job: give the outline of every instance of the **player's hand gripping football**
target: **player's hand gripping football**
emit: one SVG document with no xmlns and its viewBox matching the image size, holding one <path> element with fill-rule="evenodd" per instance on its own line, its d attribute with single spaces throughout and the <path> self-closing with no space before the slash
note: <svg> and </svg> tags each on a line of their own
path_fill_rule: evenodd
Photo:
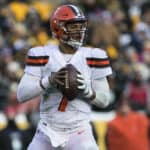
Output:
<svg viewBox="0 0 150 150">
<path fill-rule="evenodd" d="M 78 71 L 77 70 L 72 64 L 69 64 L 59 70 L 58 72 L 52 74 L 50 78 L 49 79 L 49 80 L 51 84 L 52 85 L 58 89 L 68 100 L 73 100 L 78 94 L 77 84 L 78 85 L 77 79 L 77 75 Z"/>
<path fill-rule="evenodd" d="M 86 82 L 83 75 L 79 73 L 77 75 L 77 80 L 79 84 L 78 87 L 77 87 L 80 92 L 81 97 L 85 99 L 92 100 L 94 99 L 96 95 L 95 96 L 95 92 L 92 88 L 91 81 L 88 83 Z"/>
<path fill-rule="evenodd" d="M 66 70 L 59 70 L 59 71 L 54 73 L 54 71 L 49 78 L 49 81 L 51 84 L 52 85 L 55 87 L 64 86 L 65 84 L 64 80 L 65 81 L 67 81 L 68 71 Z"/>
</svg>

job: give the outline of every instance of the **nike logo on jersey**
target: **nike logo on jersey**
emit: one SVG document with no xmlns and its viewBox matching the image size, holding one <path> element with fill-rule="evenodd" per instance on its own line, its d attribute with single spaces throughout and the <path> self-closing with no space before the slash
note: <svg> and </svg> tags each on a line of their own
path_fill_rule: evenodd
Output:
<svg viewBox="0 0 150 150">
<path fill-rule="evenodd" d="M 80 131 L 79 130 L 78 134 L 81 134 L 86 131 L 84 130 Z"/>
</svg>

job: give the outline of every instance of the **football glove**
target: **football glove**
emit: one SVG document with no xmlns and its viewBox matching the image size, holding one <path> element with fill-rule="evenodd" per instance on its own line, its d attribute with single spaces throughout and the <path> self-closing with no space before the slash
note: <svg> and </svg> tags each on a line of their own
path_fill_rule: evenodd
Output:
<svg viewBox="0 0 150 150">
<path fill-rule="evenodd" d="M 63 82 L 66 81 L 68 77 L 68 71 L 64 70 L 61 70 L 57 72 L 52 72 L 50 77 L 49 75 L 49 80 L 50 84 L 54 87 L 59 87 L 59 85 L 62 86 L 66 83 Z"/>
<path fill-rule="evenodd" d="M 79 89 L 81 97 L 85 99 L 92 100 L 94 99 L 96 95 L 95 96 L 95 91 L 93 90 L 91 85 L 91 81 L 88 83 L 86 82 L 83 75 L 81 74 L 77 74 L 77 80 L 79 84 L 77 88 Z"/>
</svg>

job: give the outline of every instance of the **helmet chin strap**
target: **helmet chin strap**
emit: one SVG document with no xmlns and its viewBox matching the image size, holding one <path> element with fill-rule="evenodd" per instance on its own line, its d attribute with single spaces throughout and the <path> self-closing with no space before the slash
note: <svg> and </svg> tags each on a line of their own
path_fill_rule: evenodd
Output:
<svg viewBox="0 0 150 150">
<path fill-rule="evenodd" d="M 81 42 L 73 41 L 66 41 L 62 40 L 62 42 L 74 48 L 75 49 L 77 49 L 83 45 Z"/>
</svg>

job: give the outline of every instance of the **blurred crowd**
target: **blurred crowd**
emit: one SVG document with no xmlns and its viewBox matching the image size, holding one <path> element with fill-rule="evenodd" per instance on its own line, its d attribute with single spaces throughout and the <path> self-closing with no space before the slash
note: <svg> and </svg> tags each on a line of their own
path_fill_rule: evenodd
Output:
<svg viewBox="0 0 150 150">
<path fill-rule="evenodd" d="M 89 0 L 59 0 L 55 1 L 49 0 L 43 0 L 39 1 L 35 0 L 0 0 L 0 150 L 21 150 L 25 149 L 32 138 L 39 118 L 39 104 L 40 98 L 38 97 L 31 101 L 21 104 L 17 103 L 16 93 L 18 82 L 23 74 L 27 50 L 32 47 L 49 43 L 57 43 L 57 41 L 51 37 L 49 22 L 49 17 L 55 8 L 59 5 L 68 3 L 78 5 L 84 12 L 88 19 L 88 25 L 87 46 L 97 47 L 106 50 L 109 56 L 113 70 L 113 75 L 109 79 L 111 90 L 111 105 L 104 109 L 100 109 L 93 106 L 92 109 L 99 112 L 104 111 L 106 112 L 111 111 L 116 111 L 122 99 L 126 99 L 129 103 L 133 111 L 138 112 L 142 112 L 149 120 L 150 114 L 150 4 L 149 0 Z M 147 150 L 142 148 L 141 150 Z"/>
</svg>

